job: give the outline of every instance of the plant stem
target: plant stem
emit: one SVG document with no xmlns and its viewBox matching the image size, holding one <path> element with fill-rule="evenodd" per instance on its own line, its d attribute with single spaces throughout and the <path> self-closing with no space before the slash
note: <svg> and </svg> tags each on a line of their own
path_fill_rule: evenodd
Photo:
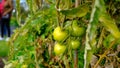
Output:
<svg viewBox="0 0 120 68">
<path fill-rule="evenodd" d="M 100 36 L 97 46 L 97 48 L 100 48 L 101 43 L 102 44 L 104 33 L 104 28 L 103 28 L 101 33 Z"/>
<path fill-rule="evenodd" d="M 74 55 L 74 68 L 78 68 L 78 52 L 79 51 L 75 50 Z M 79 5 L 80 0 L 79 2 L 79 0 L 75 0 L 75 7 L 78 7 Z"/>
<path fill-rule="evenodd" d="M 75 50 L 74 55 L 74 68 L 78 68 L 78 52 L 79 51 Z"/>
<path fill-rule="evenodd" d="M 108 52 L 112 47 L 115 43 L 117 41 L 115 40 L 114 40 L 109 47 L 100 57 L 100 58 L 94 66 L 93 68 L 97 68 L 98 65 L 103 58 L 106 57 L 106 56 Z"/>
<path fill-rule="evenodd" d="M 60 10 L 59 6 L 60 0 L 58 0 L 56 1 L 56 5 L 57 15 L 57 26 L 60 26 L 60 20 L 59 22 L 60 18 L 60 14 L 58 10 L 59 8 Z"/>
<path fill-rule="evenodd" d="M 78 7 L 81 1 L 82 0 L 75 0 L 75 7 Z"/>
</svg>

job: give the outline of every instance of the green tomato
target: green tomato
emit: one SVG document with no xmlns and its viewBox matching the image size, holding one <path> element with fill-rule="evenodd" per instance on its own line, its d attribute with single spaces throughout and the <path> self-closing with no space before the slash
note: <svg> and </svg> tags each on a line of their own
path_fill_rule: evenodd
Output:
<svg viewBox="0 0 120 68">
<path fill-rule="evenodd" d="M 0 43 L 0 57 L 8 56 L 9 48 L 9 47 L 6 42 L 0 41 L 1 45 Z"/>
<path fill-rule="evenodd" d="M 71 34 L 74 36 L 80 36 L 84 35 L 86 30 L 85 29 L 84 27 L 79 27 L 77 21 L 78 20 L 74 20 L 72 24 L 72 29 Z"/>
<path fill-rule="evenodd" d="M 56 41 L 60 41 L 65 40 L 65 39 L 67 36 L 67 32 L 63 31 L 62 31 L 60 27 L 56 27 L 53 32 L 53 37 Z"/>
<path fill-rule="evenodd" d="M 28 68 L 28 65 L 24 64 L 24 66 L 23 64 L 21 68 Z"/>
<path fill-rule="evenodd" d="M 72 26 L 73 32 L 72 30 L 72 35 L 75 36 L 83 36 L 85 33 L 85 28 L 83 27 L 76 26 Z"/>
<path fill-rule="evenodd" d="M 58 43 L 56 45 L 55 43 L 54 50 L 54 51 L 56 55 L 60 55 L 64 53 L 66 49 L 66 46 L 62 44 Z"/>
<path fill-rule="evenodd" d="M 70 44 L 72 48 L 72 49 L 76 49 L 79 48 L 80 44 L 81 45 L 80 41 L 76 40 L 71 40 Z"/>
</svg>

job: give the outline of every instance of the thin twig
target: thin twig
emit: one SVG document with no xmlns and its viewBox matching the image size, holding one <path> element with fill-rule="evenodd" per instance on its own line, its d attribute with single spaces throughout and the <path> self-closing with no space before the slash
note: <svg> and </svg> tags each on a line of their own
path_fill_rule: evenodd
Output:
<svg viewBox="0 0 120 68">
<path fill-rule="evenodd" d="M 104 29 L 103 27 L 101 34 L 98 42 L 97 47 L 98 49 L 100 47 L 103 39 L 104 33 Z"/>
<path fill-rule="evenodd" d="M 94 66 L 93 68 L 97 68 L 98 65 L 103 58 L 106 57 L 107 54 L 114 44 L 115 44 L 116 40 L 114 40 L 106 51 L 101 55 L 100 56 L 99 60 L 97 62 Z"/>
</svg>

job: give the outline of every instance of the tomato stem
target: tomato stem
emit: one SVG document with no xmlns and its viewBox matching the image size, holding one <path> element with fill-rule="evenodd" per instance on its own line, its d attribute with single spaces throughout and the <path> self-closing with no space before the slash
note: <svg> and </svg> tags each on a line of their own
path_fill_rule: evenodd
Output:
<svg viewBox="0 0 120 68">
<path fill-rule="evenodd" d="M 74 68 L 78 68 L 78 52 L 79 51 L 75 50 L 74 55 Z M 75 7 L 78 7 L 79 5 L 80 0 L 79 2 L 79 0 L 75 0 Z"/>
<path fill-rule="evenodd" d="M 78 68 L 78 51 L 76 49 L 74 52 L 74 68 Z"/>
<path fill-rule="evenodd" d="M 103 58 L 106 57 L 107 54 L 112 47 L 116 42 L 117 38 L 116 40 L 114 40 L 106 51 L 101 55 L 100 56 L 99 60 L 97 62 L 94 66 L 93 68 L 97 68 L 98 65 Z"/>
<path fill-rule="evenodd" d="M 58 10 L 59 8 L 60 10 L 59 6 L 60 0 L 57 0 L 56 3 L 56 8 L 57 12 L 56 10 L 57 14 L 57 26 L 60 26 L 60 21 L 59 23 L 60 18 L 60 14 Z"/>
</svg>

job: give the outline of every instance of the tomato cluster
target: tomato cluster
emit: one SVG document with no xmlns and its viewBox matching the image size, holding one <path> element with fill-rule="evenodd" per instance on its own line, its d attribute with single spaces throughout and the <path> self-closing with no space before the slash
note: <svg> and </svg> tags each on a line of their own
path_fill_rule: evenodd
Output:
<svg viewBox="0 0 120 68">
<path fill-rule="evenodd" d="M 78 26 L 77 21 L 78 20 L 73 20 L 72 24 L 70 25 L 65 29 L 64 30 L 59 26 L 56 27 L 53 32 L 53 37 L 56 42 L 57 40 L 57 42 L 54 47 L 54 51 L 56 55 L 60 55 L 64 53 L 66 49 L 67 45 L 71 47 L 73 49 L 78 49 L 81 44 L 80 38 L 79 40 L 78 38 L 82 37 L 85 33 L 85 28 L 83 27 Z M 67 42 L 65 41 L 69 38 L 70 39 L 68 44 L 65 44 L 64 41 Z"/>
<path fill-rule="evenodd" d="M 62 40 L 66 40 L 65 39 L 67 36 L 68 35 L 67 32 L 63 31 L 60 26 L 59 26 L 55 28 L 53 32 L 53 38 L 57 41 L 59 41 L 55 44 L 54 49 L 54 51 L 56 55 L 60 55 L 63 54 L 66 49 L 66 46 L 58 42 L 64 41 Z"/>
</svg>

